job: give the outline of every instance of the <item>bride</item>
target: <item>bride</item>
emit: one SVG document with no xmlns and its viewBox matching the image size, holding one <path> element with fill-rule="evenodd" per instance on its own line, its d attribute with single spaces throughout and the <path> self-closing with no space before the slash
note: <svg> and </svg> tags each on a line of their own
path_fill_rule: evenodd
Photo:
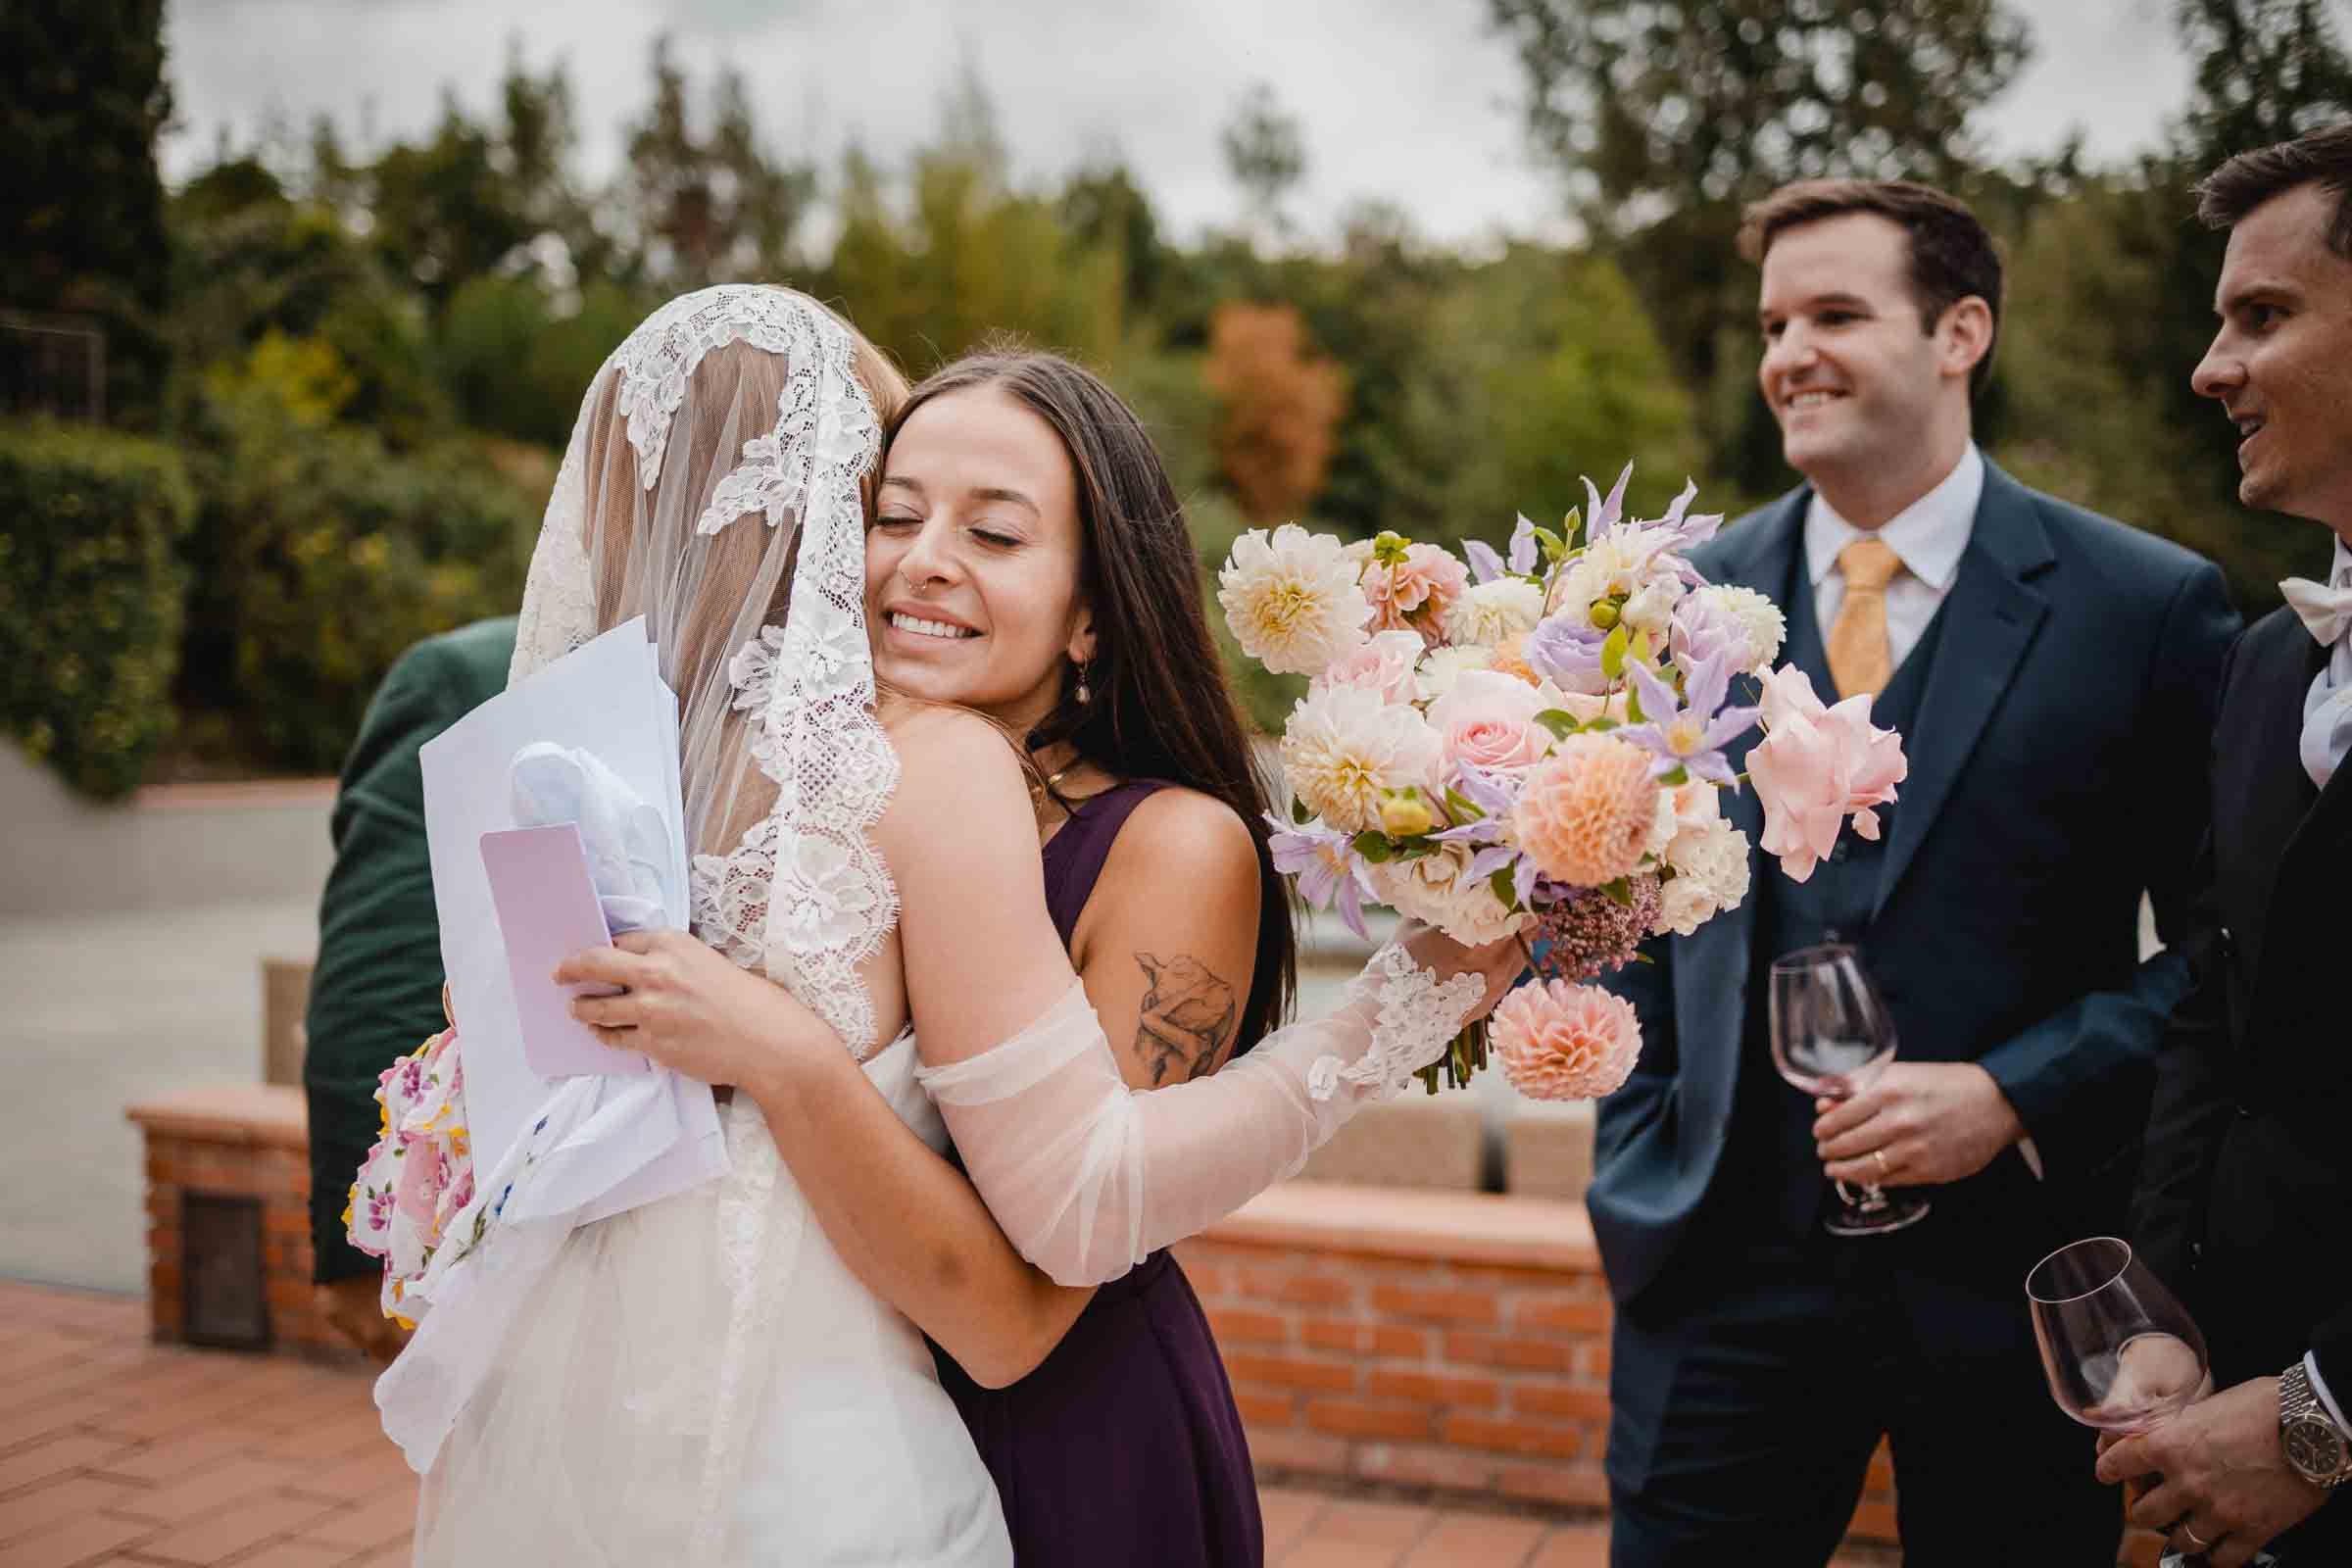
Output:
<svg viewBox="0 0 2352 1568">
<path fill-rule="evenodd" d="M 1358 1104 L 1391 1092 L 1487 1004 L 1516 961 L 1425 935 L 1381 955 L 1339 1014 L 1278 1032 L 1213 1078 L 1149 1094 L 1130 1093 L 1046 912 L 1027 783 L 1004 736 L 975 714 L 876 694 L 863 611 L 863 522 L 884 413 L 906 390 L 885 360 L 814 301 L 780 288 L 722 286 L 674 300 L 638 328 L 592 380 L 561 471 L 526 587 L 514 678 L 643 613 L 679 701 L 696 936 L 786 989 L 831 1026 L 901 1119 L 937 1148 L 947 1139 L 934 1097 L 955 1111 L 958 1147 L 997 1220 L 1056 1278 L 1106 1280 L 1286 1175 Z M 912 1323 L 858 1281 L 780 1161 L 767 1120 L 795 1113 L 782 1081 L 743 1083 L 721 1112 L 733 1168 L 704 1188 L 568 1231 L 552 1250 L 478 1384 L 453 1384 L 439 1346 L 479 1326 L 436 1310 L 385 1380 L 393 1397 L 437 1404 L 449 1418 L 419 1497 L 418 1563 L 1010 1564 L 1012 1553 L 994 1488 Z M 503 1242 L 492 1205 L 468 1268 L 496 1267 Z"/>
</svg>

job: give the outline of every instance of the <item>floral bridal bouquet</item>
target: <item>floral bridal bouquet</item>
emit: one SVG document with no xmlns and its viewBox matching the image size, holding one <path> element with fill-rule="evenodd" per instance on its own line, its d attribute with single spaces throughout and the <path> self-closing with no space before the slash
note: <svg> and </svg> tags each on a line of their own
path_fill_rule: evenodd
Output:
<svg viewBox="0 0 2352 1568">
<path fill-rule="evenodd" d="M 1534 1099 L 1597 1099 L 1622 1085 L 1640 1050 L 1632 1004 L 1588 982 L 1630 961 L 1650 934 L 1690 933 L 1747 895 L 1750 846 L 1721 811 L 1717 791 L 1740 786 L 1725 750 L 1761 721 L 1766 733 L 1745 758 L 1764 816 L 1761 847 L 1799 882 L 1829 854 L 1847 819 L 1867 839 L 1907 769 L 1899 736 L 1870 725 L 1867 695 L 1825 706 L 1801 669 L 1773 666 L 1786 631 L 1781 610 L 1753 589 L 1708 585 L 1686 557 L 1719 530 L 1721 515 L 1691 515 L 1692 486 L 1651 522 L 1623 515 L 1628 468 L 1604 500 L 1587 480 L 1590 517 L 1571 512 L 1557 534 L 1520 517 L 1505 554 L 1472 541 L 1461 558 L 1390 532 L 1354 545 L 1291 524 L 1243 535 L 1221 571 L 1220 601 L 1242 649 L 1271 671 L 1311 677 L 1279 741 L 1291 820 L 1273 822 L 1275 862 L 1317 909 L 1334 906 L 1360 936 L 1364 902 L 1383 903 L 1470 946 L 1517 937 L 1537 973 L 1421 1075 L 1428 1088 L 1466 1082 L 1494 1048 L 1511 1084 Z"/>
</svg>

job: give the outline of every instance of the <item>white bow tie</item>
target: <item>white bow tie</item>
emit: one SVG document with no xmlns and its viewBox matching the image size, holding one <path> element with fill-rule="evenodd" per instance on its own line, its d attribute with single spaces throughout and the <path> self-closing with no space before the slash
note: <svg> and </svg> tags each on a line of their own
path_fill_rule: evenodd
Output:
<svg viewBox="0 0 2352 1568">
<path fill-rule="evenodd" d="M 2282 595 L 2317 642 L 2324 648 L 2332 648 L 2352 626 L 2352 585 L 2332 586 L 2300 578 L 2288 578 L 2279 584 Z"/>
</svg>

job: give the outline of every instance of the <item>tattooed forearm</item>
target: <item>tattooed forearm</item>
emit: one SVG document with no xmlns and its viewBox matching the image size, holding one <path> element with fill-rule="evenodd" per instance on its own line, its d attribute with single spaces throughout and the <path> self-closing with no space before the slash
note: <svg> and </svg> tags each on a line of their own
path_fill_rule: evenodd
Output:
<svg viewBox="0 0 2352 1568">
<path fill-rule="evenodd" d="M 1136 1046 L 1139 1055 L 1151 1064 L 1153 1084 L 1195 1079 L 1218 1066 L 1231 1044 L 1239 1013 L 1238 1000 L 1232 987 L 1191 956 L 1180 955 L 1166 960 L 1140 952 L 1135 956 L 1151 987 L 1143 1002 Z"/>
</svg>

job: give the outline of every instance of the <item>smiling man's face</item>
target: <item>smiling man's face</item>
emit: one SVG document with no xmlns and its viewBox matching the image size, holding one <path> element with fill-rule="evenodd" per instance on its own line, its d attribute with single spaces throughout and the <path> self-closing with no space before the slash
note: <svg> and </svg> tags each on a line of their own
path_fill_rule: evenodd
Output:
<svg viewBox="0 0 2352 1568">
<path fill-rule="evenodd" d="M 2222 324 L 2191 381 L 2197 393 L 2219 400 L 2239 430 L 2240 499 L 2245 505 L 2318 519 L 2352 540 L 2352 260 L 2328 248 L 2327 234 L 2340 197 L 2316 181 L 2290 189 L 2259 206 L 2232 226 L 2215 305 Z"/>
</svg>

